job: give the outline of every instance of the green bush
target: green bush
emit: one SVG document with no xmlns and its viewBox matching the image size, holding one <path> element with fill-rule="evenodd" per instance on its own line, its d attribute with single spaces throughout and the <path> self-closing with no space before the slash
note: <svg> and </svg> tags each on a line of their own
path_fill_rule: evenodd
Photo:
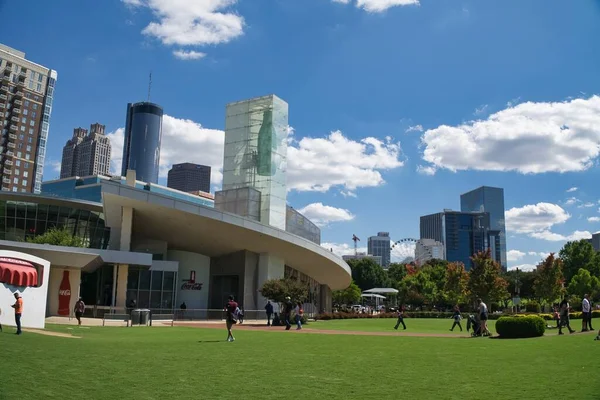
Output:
<svg viewBox="0 0 600 400">
<path fill-rule="evenodd" d="M 495 326 L 497 332 L 501 338 L 526 338 L 543 336 L 545 331 L 545 322 L 543 318 L 537 315 L 529 315 L 525 316 L 504 316 L 498 319 Z"/>
<path fill-rule="evenodd" d="M 526 304 L 526 311 L 532 313 L 540 313 L 541 311 L 541 307 L 540 303 L 534 300 L 530 301 Z"/>
</svg>

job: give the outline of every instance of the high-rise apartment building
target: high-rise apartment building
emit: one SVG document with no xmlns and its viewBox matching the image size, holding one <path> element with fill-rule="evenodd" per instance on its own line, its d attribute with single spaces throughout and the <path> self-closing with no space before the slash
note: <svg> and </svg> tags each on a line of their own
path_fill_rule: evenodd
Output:
<svg viewBox="0 0 600 400">
<path fill-rule="evenodd" d="M 496 247 L 496 251 L 491 254 L 496 261 L 500 259 L 498 231 L 490 230 L 490 213 L 475 213 L 446 210 L 443 212 L 420 217 L 420 239 L 432 239 L 443 244 L 445 260 L 453 262 L 462 262 L 467 270 L 472 266 L 471 258 L 475 253 Z M 495 241 L 495 245 L 491 244 Z"/>
<path fill-rule="evenodd" d="M 167 187 L 186 192 L 202 191 L 203 192 L 210 192 L 210 185 L 211 167 L 192 163 L 182 163 L 178 164 L 173 164 L 172 168 L 168 171 Z"/>
<path fill-rule="evenodd" d="M 381 256 L 381 264 L 384 268 L 388 268 L 390 264 L 391 260 L 391 240 L 388 232 L 379 232 L 376 236 L 372 236 L 368 238 L 368 255 Z"/>
<path fill-rule="evenodd" d="M 147 102 L 141 102 L 127 105 L 127 114 L 126 125 L 124 135 L 124 142 L 122 162 L 122 170 L 121 175 L 126 177 L 128 169 L 135 170 L 137 179 L 144 182 L 157 184 L 158 180 L 161 142 L 162 138 L 162 125 L 163 109 L 159 106 L 155 104 Z"/>
<path fill-rule="evenodd" d="M 507 265 L 506 234 L 505 223 L 504 190 L 501 188 L 483 186 L 461 195 L 460 198 L 462 212 L 485 212 L 489 213 L 490 219 L 490 230 L 498 232 L 498 239 L 490 241 L 490 249 L 493 254 L 499 253 L 499 257 L 497 260 L 506 271 Z"/>
<path fill-rule="evenodd" d="M 76 176 L 108 175 L 110 170 L 111 150 L 111 144 L 109 139 L 105 134 L 105 126 L 97 123 L 91 125 L 89 135 L 87 129 L 79 128 L 74 129 L 73 137 L 67 142 L 63 149 L 60 179 Z"/>
<path fill-rule="evenodd" d="M 43 172 L 55 84 L 57 79 L 57 72 L 25 59 L 25 53 L 0 44 L 0 128 L 2 132 L 0 140 L 0 175 L 2 182 L 2 190 L 7 191 L 40 193 L 43 176 Z"/>
<path fill-rule="evenodd" d="M 240 207 L 249 210 L 243 211 L 244 215 L 257 215 L 260 222 L 284 230 L 286 229 L 286 203 L 287 193 L 286 182 L 287 150 L 288 104 L 274 95 L 270 95 L 228 104 L 226 110 L 223 179 L 223 190 L 215 195 L 215 206 L 220 209 L 228 209 L 233 207 L 240 212 Z M 256 199 L 246 193 L 256 194 Z"/>
</svg>

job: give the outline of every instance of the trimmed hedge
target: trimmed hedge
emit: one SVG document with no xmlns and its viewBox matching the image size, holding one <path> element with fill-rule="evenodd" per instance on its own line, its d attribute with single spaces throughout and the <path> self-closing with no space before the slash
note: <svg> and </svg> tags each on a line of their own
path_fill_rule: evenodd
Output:
<svg viewBox="0 0 600 400">
<path fill-rule="evenodd" d="M 501 338 L 526 338 L 543 336 L 545 331 L 545 322 L 543 318 L 536 315 L 528 315 L 526 316 L 504 316 L 498 319 L 495 325 L 496 327 L 496 331 Z"/>
</svg>

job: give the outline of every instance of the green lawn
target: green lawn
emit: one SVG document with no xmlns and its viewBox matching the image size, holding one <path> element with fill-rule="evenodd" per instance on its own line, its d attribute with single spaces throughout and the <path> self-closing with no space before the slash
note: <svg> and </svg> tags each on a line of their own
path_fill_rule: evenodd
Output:
<svg viewBox="0 0 600 400">
<path fill-rule="evenodd" d="M 9 327 L 0 336 L 0 343 L 4 365 L 0 380 L 0 400 L 23 399 L 262 399 L 305 398 L 316 399 L 391 399 L 400 397 L 410 399 L 526 399 L 530 400 L 565 399 L 598 399 L 600 388 L 598 383 L 600 342 L 593 342 L 593 335 L 554 336 L 523 340 L 472 339 L 303 334 L 294 332 L 237 331 L 235 343 L 225 343 L 225 330 L 186 328 L 110 328 L 68 329 L 64 327 L 49 327 L 53 330 L 75 332 L 81 339 L 51 337 L 27 332 L 18 338 Z M 393 321 L 361 320 L 351 330 L 364 330 L 367 322 L 376 324 Z M 420 320 L 426 330 L 443 321 Z M 349 321 L 331 321 L 312 325 L 319 328 Z M 410 319 L 407 323 L 416 328 L 417 320 Z"/>
<path fill-rule="evenodd" d="M 307 325 L 307 328 L 315 329 L 332 330 L 362 331 L 369 332 L 395 332 L 394 329 L 397 319 L 387 318 L 377 318 L 373 319 L 350 319 L 340 320 L 318 321 Z M 453 322 L 451 319 L 434 319 L 412 318 L 405 318 L 404 321 L 407 327 L 407 332 L 416 333 L 441 334 L 452 334 L 457 336 L 468 336 L 466 329 L 467 321 L 462 319 L 461 323 L 463 330 L 462 334 L 459 328 L 455 327 L 454 331 L 450 332 Z M 495 321 L 488 321 L 488 327 L 492 333 L 494 333 Z M 401 324 L 397 332 L 403 332 Z"/>
</svg>

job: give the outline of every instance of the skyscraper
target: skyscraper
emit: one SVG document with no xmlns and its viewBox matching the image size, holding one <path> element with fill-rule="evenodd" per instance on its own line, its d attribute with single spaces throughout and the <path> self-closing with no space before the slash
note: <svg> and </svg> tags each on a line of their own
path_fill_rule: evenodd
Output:
<svg viewBox="0 0 600 400">
<path fill-rule="evenodd" d="M 40 193 L 53 98 L 55 84 L 57 79 L 57 72 L 25 59 L 25 53 L 0 44 L 0 127 L 2 134 L 0 141 L 0 174 L 2 181 L 2 190 L 7 191 Z"/>
<path fill-rule="evenodd" d="M 233 205 L 227 203 L 236 202 L 235 209 L 240 210 L 240 203 L 246 202 L 244 214 L 253 215 L 258 213 L 260 222 L 285 230 L 286 226 L 286 201 L 287 195 L 286 180 L 288 112 L 288 104 L 274 95 L 270 95 L 228 104 L 226 108 L 224 163 L 223 172 L 223 190 L 215 195 L 215 207 L 226 209 Z M 260 194 L 256 199 L 248 197 L 246 188 L 251 188 L 250 193 Z"/>
<path fill-rule="evenodd" d="M 484 251 L 491 247 L 489 242 L 497 240 L 498 232 L 490 230 L 490 217 L 489 213 L 479 213 L 463 212 L 448 210 L 443 212 L 420 217 L 420 239 L 432 239 L 444 245 L 444 259 L 453 262 L 462 262 L 467 270 L 471 268 L 472 263 L 470 258 L 476 253 L 480 251 Z M 499 257 L 499 252 L 493 255 L 494 258 Z"/>
<path fill-rule="evenodd" d="M 174 164 L 168 173 L 167 187 L 186 192 L 192 192 L 197 191 L 210 192 L 210 185 L 211 167 L 208 166 L 190 163 L 182 163 L 178 164 Z"/>
<path fill-rule="evenodd" d="M 504 196 L 504 190 L 501 188 L 483 186 L 461 195 L 460 198 L 462 212 L 485 212 L 489 213 L 490 219 L 490 230 L 498 232 L 498 237 L 490 241 L 490 248 L 493 255 L 498 254 L 499 258 L 495 258 L 505 270 L 507 267 L 506 235 L 505 222 Z"/>
<path fill-rule="evenodd" d="M 368 254 L 375 256 L 380 256 L 382 261 L 381 265 L 385 268 L 388 268 L 390 264 L 391 258 L 391 242 L 390 237 L 388 232 L 379 232 L 376 236 L 372 236 L 368 238 Z"/>
<path fill-rule="evenodd" d="M 67 142 L 63 149 L 60 179 L 75 176 L 108 175 L 110 170 L 111 148 L 110 140 L 105 135 L 105 126 L 97 123 L 91 125 L 89 135 L 87 129 L 79 128 L 74 129 L 73 137 Z"/>
<path fill-rule="evenodd" d="M 157 183 L 159 171 L 160 151 L 162 136 L 162 125 L 163 109 L 159 106 L 155 104 L 147 102 L 141 102 L 127 105 L 127 117 L 124 135 L 124 142 L 122 162 L 122 176 L 126 176 L 127 170 L 131 169 L 136 171 L 136 176 L 138 180 L 149 183 Z"/>
</svg>

